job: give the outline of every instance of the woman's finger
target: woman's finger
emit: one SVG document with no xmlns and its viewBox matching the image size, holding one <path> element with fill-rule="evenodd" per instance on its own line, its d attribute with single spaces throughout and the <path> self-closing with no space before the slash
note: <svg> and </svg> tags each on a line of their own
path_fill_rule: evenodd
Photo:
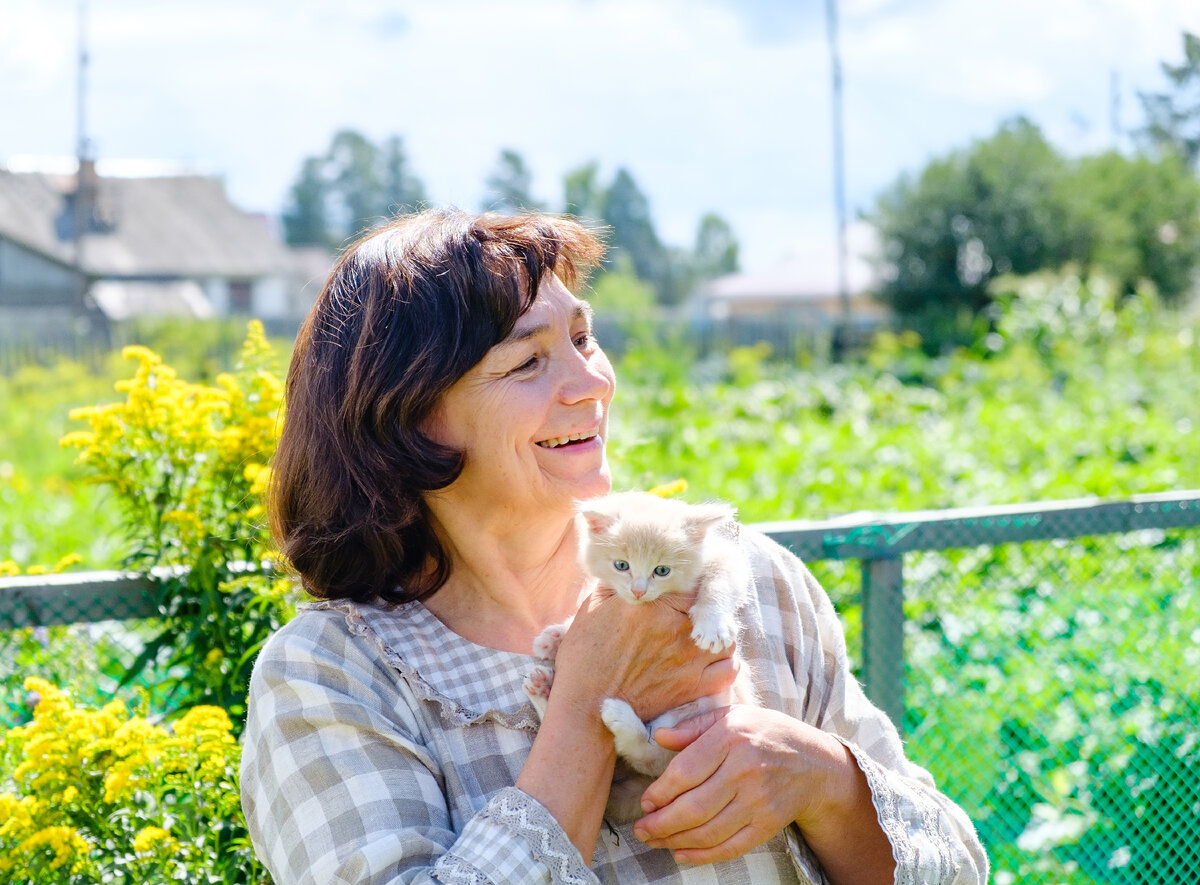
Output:
<svg viewBox="0 0 1200 885">
<path fill-rule="evenodd" d="M 683 827 L 673 832 L 664 832 L 674 826 L 669 822 L 664 826 L 649 825 L 655 829 L 645 828 L 647 835 L 646 844 L 653 848 L 684 849 L 711 849 L 726 842 L 745 827 L 746 823 L 735 809 L 736 789 L 702 788 L 679 798 L 672 806 L 691 806 L 690 810 L 698 821 L 695 825 Z M 635 824 L 635 836 L 640 829 Z M 654 831 L 658 831 L 660 835 L 649 835 Z M 686 820 L 682 815 L 677 820 Z"/>
<path fill-rule="evenodd" d="M 691 744 L 727 714 L 730 708 L 726 706 L 707 711 L 670 727 L 663 727 L 655 730 L 653 738 L 663 748 L 677 752 L 681 751 Z"/>
<path fill-rule="evenodd" d="M 751 826 L 745 826 L 725 841 L 710 848 L 696 848 L 692 847 L 675 849 L 673 853 L 675 860 L 679 863 L 699 865 L 724 861 L 739 857 L 759 845 L 763 840 L 759 832 Z"/>
<path fill-rule="evenodd" d="M 697 802 L 709 797 L 703 793 L 697 794 L 691 793 L 711 779 L 725 761 L 725 751 L 717 740 L 703 740 L 710 730 L 706 730 L 683 751 L 671 760 L 663 774 L 648 786 L 643 795 L 642 808 L 651 817 L 642 819 L 649 822 L 647 831 L 656 836 L 675 832 L 695 826 L 712 816 L 717 809 L 710 809 L 707 814 L 697 808 Z M 720 807 L 728 802 L 729 796 L 724 796 Z"/>
</svg>

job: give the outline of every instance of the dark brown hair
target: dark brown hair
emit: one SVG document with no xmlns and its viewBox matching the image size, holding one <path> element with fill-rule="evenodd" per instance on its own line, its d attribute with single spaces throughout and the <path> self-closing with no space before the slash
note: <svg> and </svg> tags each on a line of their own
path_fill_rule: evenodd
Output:
<svg viewBox="0 0 1200 885">
<path fill-rule="evenodd" d="M 449 559 L 430 527 L 423 494 L 450 485 L 462 470 L 462 454 L 430 441 L 420 430 L 443 394 L 507 335 L 535 300 L 542 275 L 554 272 L 570 287 L 599 261 L 604 247 L 575 220 L 541 215 L 505 216 L 434 210 L 400 218 L 354 243 L 338 261 L 298 335 L 288 375 L 282 432 L 274 459 L 270 502 L 271 524 L 281 550 L 312 596 L 398 603 L 431 596 L 449 577 Z"/>
</svg>

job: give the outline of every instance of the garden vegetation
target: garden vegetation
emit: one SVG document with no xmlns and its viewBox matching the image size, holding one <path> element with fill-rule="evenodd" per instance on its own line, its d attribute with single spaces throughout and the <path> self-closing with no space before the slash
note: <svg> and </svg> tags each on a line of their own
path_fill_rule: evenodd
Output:
<svg viewBox="0 0 1200 885">
<path fill-rule="evenodd" d="M 281 377 L 273 350 L 253 324 L 235 368 L 209 385 L 186 381 L 149 347 L 127 348 L 115 403 L 70 364 L 0 378 L 5 459 L 0 465 L 0 571 L 10 574 L 65 568 L 133 568 L 158 575 L 160 620 L 140 626 L 137 658 L 120 658 L 117 635 L 69 627 L 12 631 L 5 640 L 2 719 L 8 727 L 0 757 L 0 856 L 35 882 L 78 883 L 165 880 L 230 883 L 267 881 L 248 849 L 236 797 L 237 743 L 249 670 L 261 642 L 293 613 L 297 595 L 272 555 L 260 504 L 281 407 Z M 775 360 L 763 347 L 698 358 L 681 335 L 641 335 L 619 361 L 610 450 L 617 488 L 647 488 L 680 479 L 690 499 L 721 498 L 738 506 L 744 521 L 823 518 L 863 509 L 889 512 L 1200 487 L 1200 324 L 1194 315 L 1161 306 L 1149 289 L 1127 297 L 1102 279 L 1066 274 L 996 281 L 993 330 L 974 346 L 931 358 L 911 334 L 881 334 L 862 361 L 820 366 Z M 1036 733 L 1035 723 L 1054 722 L 1064 742 L 1094 715 L 1091 737 L 1073 746 L 1071 760 L 1042 756 L 1014 782 L 998 770 L 983 774 L 968 806 L 1006 809 L 978 819 L 998 868 L 1029 882 L 1098 881 L 1077 852 L 1134 853 L 1113 831 L 1114 807 L 1134 802 L 1111 777 L 1113 760 L 1167 751 L 1200 774 L 1179 725 L 1196 707 L 1181 706 L 1149 736 L 1137 727 L 1197 664 L 1183 625 L 1121 656 L 1131 639 L 1096 621 L 1069 620 L 1105 604 L 1139 612 L 1182 606 L 1172 624 L 1195 623 L 1195 599 L 1168 597 L 1144 571 L 1124 569 L 1111 592 L 1067 570 L 1053 595 L 1040 594 L 1038 577 L 986 582 L 1021 552 L 947 554 L 965 578 L 940 585 L 932 580 L 913 608 L 912 666 L 967 675 L 979 691 L 1013 690 L 1024 696 L 1024 710 L 971 704 L 952 717 L 936 713 L 937 679 L 910 694 L 908 730 L 932 747 L 952 732 L 1007 737 L 1017 763 L 1055 735 Z M 1068 655 L 1093 657 L 1097 683 L 1061 713 L 1072 693 L 1004 654 L 1013 612 L 1034 613 L 1047 636 L 1080 629 Z M 1055 789 L 1077 813 L 1056 840 L 1030 841 L 1046 821 L 1040 799 Z M 835 568 L 821 572 L 856 639 L 852 582 Z M 1167 540 L 1164 555 L 1185 575 L 1196 542 Z M 1157 696 L 1143 688 L 1147 671 L 1161 688 Z"/>
</svg>

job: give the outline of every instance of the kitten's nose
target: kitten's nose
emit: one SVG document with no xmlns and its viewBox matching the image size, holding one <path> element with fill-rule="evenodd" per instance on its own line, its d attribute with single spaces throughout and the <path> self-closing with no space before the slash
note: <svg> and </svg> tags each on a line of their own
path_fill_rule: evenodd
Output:
<svg viewBox="0 0 1200 885">
<path fill-rule="evenodd" d="M 643 580 L 637 580 L 632 584 L 631 591 L 634 598 L 639 600 L 643 598 L 646 592 L 646 582 Z"/>
</svg>

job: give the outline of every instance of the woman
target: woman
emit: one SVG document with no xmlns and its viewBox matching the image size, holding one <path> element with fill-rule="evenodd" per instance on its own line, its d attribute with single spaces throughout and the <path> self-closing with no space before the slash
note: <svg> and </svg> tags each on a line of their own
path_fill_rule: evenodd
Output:
<svg viewBox="0 0 1200 885">
<path fill-rule="evenodd" d="M 763 705 L 718 711 L 656 734 L 660 744 L 682 751 L 644 796 L 645 817 L 630 826 L 608 827 L 602 817 L 615 760 L 612 739 L 598 716 L 603 697 L 622 696 L 644 719 L 731 684 L 737 664 L 694 647 L 685 613 L 664 603 L 633 606 L 592 593 L 577 560 L 573 502 L 608 493 L 607 420 L 615 385 L 612 367 L 592 336 L 589 310 L 568 288 L 601 257 L 600 243 L 571 220 L 429 212 L 401 219 L 359 241 L 341 258 L 299 335 L 288 379 L 287 412 L 274 466 L 272 521 L 280 546 L 318 602 L 279 631 L 261 652 L 252 678 L 242 774 L 243 804 L 255 847 L 278 883 L 529 882 L 973 883 L 986 881 L 986 860 L 968 820 L 903 753 L 895 730 L 850 678 L 841 630 L 825 594 L 795 557 L 748 529 L 740 541 L 753 564 L 755 604 L 744 610 L 738 657 L 751 671 Z M 554 687 L 540 728 L 521 687 L 537 633 L 576 614 L 558 652 Z"/>
</svg>

